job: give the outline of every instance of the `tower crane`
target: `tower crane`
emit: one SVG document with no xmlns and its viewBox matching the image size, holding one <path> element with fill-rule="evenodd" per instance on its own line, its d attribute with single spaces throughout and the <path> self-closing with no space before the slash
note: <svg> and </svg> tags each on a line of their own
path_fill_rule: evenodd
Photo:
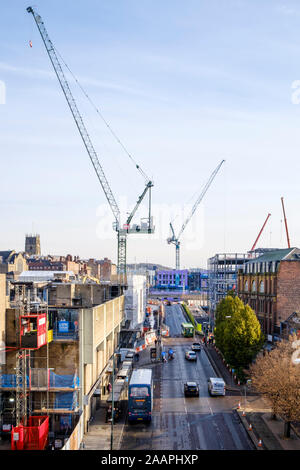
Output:
<svg viewBox="0 0 300 470">
<path fill-rule="evenodd" d="M 168 244 L 174 244 L 176 249 L 176 270 L 180 270 L 180 238 L 184 230 L 191 219 L 197 208 L 200 203 L 204 197 L 211 184 L 225 160 L 222 160 L 213 172 L 210 177 L 196 201 L 190 213 L 183 224 L 177 237 L 176 237 L 174 229 L 172 224 L 170 221 L 170 225 L 172 236 L 167 239 Z"/>
<path fill-rule="evenodd" d="M 147 180 L 143 193 L 140 195 L 134 208 L 128 217 L 125 224 L 121 227 L 120 218 L 120 211 L 117 203 L 103 169 L 100 163 L 96 152 L 75 101 L 59 60 L 54 45 L 50 39 L 44 24 L 40 15 L 31 6 L 27 8 L 27 12 L 32 14 L 57 77 L 75 122 L 90 159 L 109 205 L 113 214 L 115 220 L 113 224 L 113 229 L 117 232 L 118 246 L 118 274 L 126 274 L 126 259 L 127 235 L 134 233 L 153 233 L 154 229 L 151 214 L 151 189 L 154 183 L 140 170 Z M 141 221 L 141 225 L 134 225 L 130 228 L 130 223 L 139 206 L 146 195 L 149 191 L 149 212 L 145 222 Z M 139 165 L 135 166 L 139 169 Z"/>
<path fill-rule="evenodd" d="M 287 241 L 288 248 L 290 248 L 290 241 L 289 234 L 288 230 L 287 221 L 285 210 L 284 204 L 283 197 L 281 197 L 282 208 L 283 212 L 285 225 Z"/>
</svg>

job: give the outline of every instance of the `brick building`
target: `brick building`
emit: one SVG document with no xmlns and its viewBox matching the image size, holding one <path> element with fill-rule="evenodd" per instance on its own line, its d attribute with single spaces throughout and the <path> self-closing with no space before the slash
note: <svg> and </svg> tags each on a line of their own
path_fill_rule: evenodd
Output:
<svg viewBox="0 0 300 470">
<path fill-rule="evenodd" d="M 104 260 L 100 260 L 100 279 L 104 281 L 110 281 L 112 276 L 112 275 L 116 274 L 116 270 L 114 269 L 115 265 L 107 258 L 102 259 Z"/>
<path fill-rule="evenodd" d="M 46 259 L 36 258 L 38 259 L 28 259 L 28 269 L 31 271 L 67 271 L 66 267 L 66 263 L 62 261 L 54 261 Z"/>
<path fill-rule="evenodd" d="M 255 311 L 265 335 L 280 335 L 282 323 L 286 321 L 293 313 L 300 310 L 300 249 L 296 248 L 288 248 L 286 249 L 277 249 L 273 251 L 269 251 L 257 257 L 246 262 L 243 268 L 238 272 L 238 295 L 244 303 L 249 304 L 251 308 Z"/>
</svg>

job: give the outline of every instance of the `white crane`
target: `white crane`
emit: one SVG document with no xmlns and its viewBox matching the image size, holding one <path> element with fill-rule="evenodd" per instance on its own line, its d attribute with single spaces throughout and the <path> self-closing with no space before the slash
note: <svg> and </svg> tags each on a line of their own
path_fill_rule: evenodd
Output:
<svg viewBox="0 0 300 470">
<path fill-rule="evenodd" d="M 200 203 L 205 195 L 211 184 L 225 160 L 222 160 L 215 170 L 214 170 L 195 203 L 189 215 L 186 219 L 181 228 L 177 237 L 176 237 L 174 229 L 172 224 L 170 221 L 170 225 L 172 236 L 167 239 L 168 244 L 174 244 L 176 249 L 176 270 L 180 270 L 180 242 L 179 240 L 184 230 L 191 219 L 197 208 Z"/>
<path fill-rule="evenodd" d="M 125 224 L 121 228 L 120 221 L 120 211 L 97 155 L 78 108 L 58 58 L 54 45 L 50 39 L 41 17 L 32 7 L 28 7 L 27 12 L 32 14 L 45 46 L 47 52 L 59 82 L 74 119 L 79 132 L 103 190 L 114 216 L 115 220 L 113 227 L 117 232 L 118 238 L 118 271 L 121 275 L 126 273 L 126 250 L 127 234 L 134 233 L 154 233 L 154 228 L 152 223 L 151 210 L 151 190 L 153 183 L 137 165 L 136 166 L 139 170 L 148 180 L 143 192 L 139 197 L 134 209 L 128 217 Z M 149 191 L 149 213 L 147 219 L 147 223 L 141 223 L 141 225 L 136 225 L 130 228 L 130 223 L 135 213 L 148 191 Z"/>
</svg>

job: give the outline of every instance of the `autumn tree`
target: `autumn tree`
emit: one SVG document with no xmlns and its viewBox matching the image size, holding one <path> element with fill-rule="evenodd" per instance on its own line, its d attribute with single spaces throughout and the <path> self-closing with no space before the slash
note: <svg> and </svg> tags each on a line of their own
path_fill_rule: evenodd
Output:
<svg viewBox="0 0 300 470">
<path fill-rule="evenodd" d="M 271 351 L 264 356 L 258 357 L 255 363 L 250 368 L 250 374 L 254 388 L 265 397 L 267 398 L 271 405 L 273 418 L 278 414 L 283 418 L 285 423 L 284 432 L 284 437 L 290 437 L 290 426 L 292 421 L 300 420 L 300 363 L 293 359 L 297 346 L 295 337 L 291 336 L 288 341 L 282 341 Z"/>
</svg>

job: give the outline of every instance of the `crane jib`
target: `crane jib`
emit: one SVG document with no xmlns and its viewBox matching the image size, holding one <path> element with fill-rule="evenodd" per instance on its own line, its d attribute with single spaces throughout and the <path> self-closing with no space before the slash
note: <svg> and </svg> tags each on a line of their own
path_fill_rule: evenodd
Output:
<svg viewBox="0 0 300 470">
<path fill-rule="evenodd" d="M 97 176 L 110 206 L 117 223 L 120 224 L 120 212 L 110 187 L 98 158 L 97 154 L 94 148 L 75 101 L 57 56 L 53 45 L 49 37 L 41 17 L 35 13 L 32 7 L 28 7 L 27 12 L 32 13 L 53 67 L 66 99 L 82 139 L 93 165 Z"/>
</svg>

